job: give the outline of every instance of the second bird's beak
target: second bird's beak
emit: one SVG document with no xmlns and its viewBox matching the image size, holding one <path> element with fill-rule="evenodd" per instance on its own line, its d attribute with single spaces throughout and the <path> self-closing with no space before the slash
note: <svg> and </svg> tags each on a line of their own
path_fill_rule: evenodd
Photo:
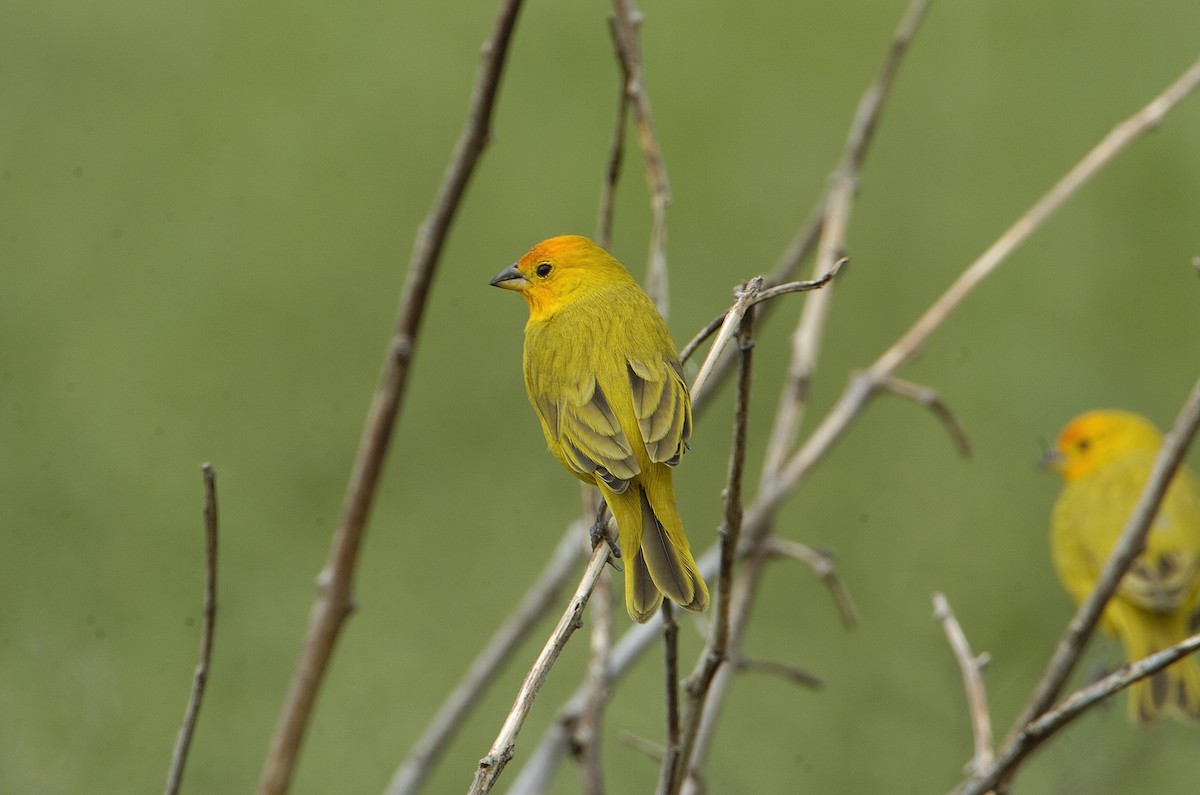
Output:
<svg viewBox="0 0 1200 795">
<path fill-rule="evenodd" d="M 1044 452 L 1039 461 L 1039 465 L 1044 469 L 1052 471 L 1060 471 L 1064 463 L 1064 456 L 1058 448 L 1051 447 Z"/>
<path fill-rule="evenodd" d="M 500 288 L 520 291 L 525 289 L 530 284 L 526 277 L 518 270 L 516 262 L 503 270 L 492 279 L 489 284 Z"/>
</svg>

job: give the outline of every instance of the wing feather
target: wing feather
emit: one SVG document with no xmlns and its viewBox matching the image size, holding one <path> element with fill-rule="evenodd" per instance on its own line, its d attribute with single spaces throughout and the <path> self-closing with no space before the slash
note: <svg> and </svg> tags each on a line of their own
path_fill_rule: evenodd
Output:
<svg viewBox="0 0 1200 795">
<path fill-rule="evenodd" d="M 676 465 L 686 447 L 691 428 L 691 406 L 681 366 L 675 360 L 660 360 L 656 366 L 637 360 L 628 360 L 627 367 L 640 433 L 651 461 Z"/>
<path fill-rule="evenodd" d="M 625 492 L 629 482 L 640 471 L 633 449 L 603 391 L 592 376 L 571 396 L 553 404 L 553 412 L 542 408 L 541 401 L 537 401 L 539 410 L 549 427 L 554 443 L 560 444 L 565 460 L 576 473 L 585 476 L 598 476 L 615 492 Z M 556 423 L 549 423 L 552 415 Z"/>
</svg>

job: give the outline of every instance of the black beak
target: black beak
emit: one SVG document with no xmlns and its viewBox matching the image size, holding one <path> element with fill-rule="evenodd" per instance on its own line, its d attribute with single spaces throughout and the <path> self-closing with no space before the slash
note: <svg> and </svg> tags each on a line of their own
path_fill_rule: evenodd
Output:
<svg viewBox="0 0 1200 795">
<path fill-rule="evenodd" d="M 1060 468 L 1063 462 L 1063 457 L 1061 452 L 1057 449 L 1052 447 L 1046 450 L 1040 458 L 1039 465 L 1044 469 L 1056 471 Z"/>
<path fill-rule="evenodd" d="M 520 290 L 528 285 L 528 281 L 525 277 L 517 268 L 516 262 L 503 270 L 492 279 L 488 284 L 505 289 Z"/>
</svg>

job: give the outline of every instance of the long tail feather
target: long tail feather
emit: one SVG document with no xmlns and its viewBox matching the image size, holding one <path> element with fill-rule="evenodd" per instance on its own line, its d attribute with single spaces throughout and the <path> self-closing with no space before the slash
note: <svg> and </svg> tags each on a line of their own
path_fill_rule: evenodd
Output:
<svg viewBox="0 0 1200 795">
<path fill-rule="evenodd" d="M 1167 715 L 1188 719 L 1200 718 L 1200 666 L 1194 656 L 1189 656 L 1129 687 L 1128 713 L 1131 721 L 1141 724 L 1153 723 Z M 1124 615 L 1114 616 L 1125 648 L 1127 661 L 1132 662 L 1169 647 L 1183 639 L 1187 634 L 1183 618 L 1179 615 L 1154 615 L 1122 604 Z"/>
<path fill-rule="evenodd" d="M 604 488 L 602 492 L 617 523 L 621 549 L 625 564 L 626 607 L 631 617 L 640 623 L 649 620 L 658 609 L 664 595 L 686 609 L 701 611 L 707 606 L 709 598 L 708 590 L 697 568 L 672 501 L 656 509 L 642 484 L 636 483 L 621 494 Z"/>
</svg>

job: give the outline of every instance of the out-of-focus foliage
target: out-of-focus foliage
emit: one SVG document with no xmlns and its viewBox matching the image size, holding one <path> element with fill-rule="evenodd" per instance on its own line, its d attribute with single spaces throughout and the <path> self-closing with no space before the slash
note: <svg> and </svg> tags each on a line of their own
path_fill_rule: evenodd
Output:
<svg viewBox="0 0 1200 795">
<path fill-rule="evenodd" d="M 222 520 L 220 619 L 212 675 L 185 786 L 197 794 L 251 790 L 290 674 L 396 306 L 408 252 L 462 124 L 479 47 L 494 21 L 495 2 L 372 4 L 8 0 L 0 34 L 0 792 L 141 793 L 160 787 L 195 660 L 203 578 L 199 462 L 217 466 Z M 930 609 L 930 592 L 946 592 L 974 646 L 993 655 L 986 679 L 1001 736 L 1035 681 L 1072 608 L 1050 570 L 1045 529 L 1057 482 L 1034 467 L 1040 444 L 1080 409 L 1119 405 L 1169 424 L 1200 362 L 1200 284 L 1189 262 L 1200 250 L 1200 98 L 1192 99 L 1079 195 L 958 312 L 902 375 L 938 388 L 971 432 L 977 453 L 963 462 L 929 414 L 901 400 L 881 397 L 789 503 L 777 528 L 788 537 L 834 549 L 863 621 L 846 634 L 824 589 L 802 568 L 775 563 L 746 643 L 751 654 L 803 663 L 828 681 L 819 694 L 751 673 L 735 684 L 708 772 L 710 792 L 940 793 L 956 782 L 972 748 L 959 675 Z M 547 454 L 519 378 L 522 311 L 486 281 L 533 242 L 556 232 L 591 232 L 618 89 L 602 3 L 528 3 L 516 33 L 490 146 L 454 227 L 426 316 L 414 375 L 364 549 L 355 614 L 341 639 L 293 792 L 377 792 L 472 655 L 535 574 L 527 550 L 552 547 L 578 506 L 577 486 Z M 874 358 L 956 274 L 1116 121 L 1140 106 L 1196 57 L 1196 3 L 1053 3 L 935 3 L 904 66 L 866 169 L 849 239 L 854 264 L 837 286 L 816 385 L 814 413 L 830 405 L 850 370 Z M 857 100 L 877 68 L 904 3 L 872 0 L 833 4 L 642 2 L 646 76 L 674 193 L 669 218 L 673 333 L 684 340 L 727 304 L 734 283 L 769 269 L 826 184 Z M 1196 727 L 1170 724 L 1139 732 L 1115 709 L 1094 711 L 1036 757 L 1020 777 L 1024 793 L 1192 793 L 1200 774 Z M 616 690 L 605 741 L 612 792 L 648 792 L 657 766 L 617 741 L 618 730 L 661 738 L 659 654 Z M 677 480 L 682 514 L 697 547 L 714 537 L 729 439 L 728 394 L 700 420 Z M 532 650 L 526 649 L 453 746 L 429 791 L 460 792 L 494 734 Z M 798 295 L 760 332 L 750 461 L 761 460 Z M 632 148 L 618 204 L 614 252 L 636 270 L 648 247 L 644 179 Z M 575 642 L 560 661 L 524 733 L 515 766 L 583 672 L 585 644 Z M 569 765 L 556 789 L 579 789 Z M 685 623 L 685 660 L 699 646 Z"/>
</svg>

